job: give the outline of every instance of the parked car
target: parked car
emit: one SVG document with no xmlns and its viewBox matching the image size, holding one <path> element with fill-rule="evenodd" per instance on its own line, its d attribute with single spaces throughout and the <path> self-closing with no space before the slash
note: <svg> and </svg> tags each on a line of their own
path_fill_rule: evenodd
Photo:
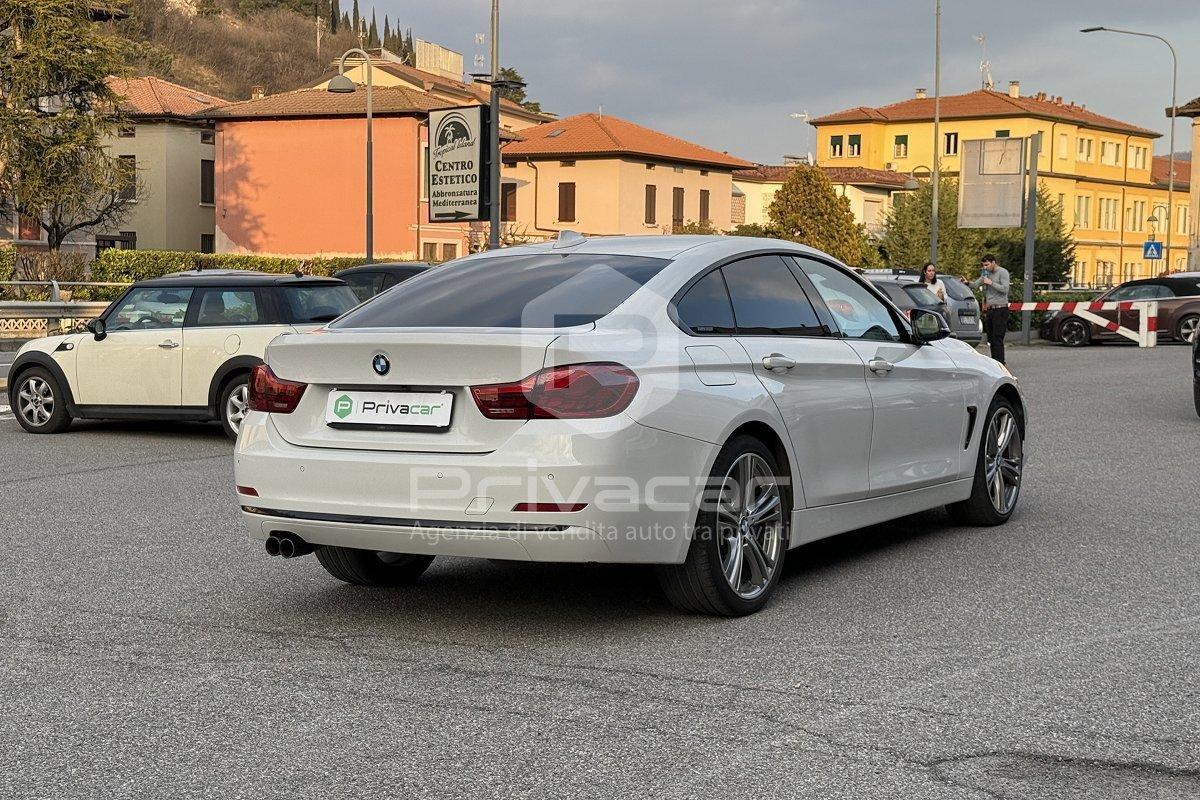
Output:
<svg viewBox="0 0 1200 800">
<path fill-rule="evenodd" d="M 367 264 L 340 270 L 334 276 L 346 282 L 361 302 L 370 298 L 429 269 L 431 265 L 423 262 L 392 262 Z"/>
<path fill-rule="evenodd" d="M 1157 324 L 1160 338 L 1165 335 L 1179 341 L 1193 343 L 1200 323 L 1200 278 L 1170 276 L 1158 278 L 1130 281 L 1113 288 L 1097 297 L 1095 302 L 1112 302 L 1146 300 L 1159 300 Z M 1121 337 L 1103 327 L 1069 312 L 1048 312 L 1041 325 L 1041 338 L 1060 342 L 1068 346 L 1082 346 L 1094 342 Z M 1136 328 L 1139 324 L 1139 311 L 1093 311 L 1102 318 L 1125 327 Z"/>
<path fill-rule="evenodd" d="M 960 279 L 951 275 L 939 275 L 946 289 L 946 302 L 938 310 L 946 319 L 955 337 L 973 343 L 977 343 L 983 339 L 982 322 L 978 300 L 970 287 Z M 859 270 L 861 274 L 871 280 L 881 280 L 919 283 L 920 271 L 897 268 L 891 269 L 881 269 Z"/>
<path fill-rule="evenodd" d="M 1193 377 L 1194 399 L 1197 414 L 1200 415 L 1200 336 L 1196 336 L 1193 340 L 1192 360 L 1193 372 Z"/>
<path fill-rule="evenodd" d="M 332 576 L 354 584 L 391 586 L 415 581 L 437 554 L 519 560 L 654 563 L 666 595 L 680 609 L 727 616 L 760 609 L 777 585 L 788 549 L 822 537 L 945 505 L 962 522 L 994 526 L 1010 519 L 1021 488 L 1025 412 L 1018 385 L 1004 367 L 951 337 L 942 316 L 914 306 L 907 316 L 874 286 L 824 253 L 791 242 L 737 237 L 659 236 L 585 239 L 577 236 L 473 255 L 416 276 L 400 291 L 378 295 L 313 335 L 280 337 L 267 347 L 266 363 L 255 368 L 235 464 L 236 493 L 248 534 L 272 555 L 291 557 L 313 553 Z"/>
<path fill-rule="evenodd" d="M 919 308 L 936 313 L 947 319 L 947 306 L 940 302 L 931 290 L 917 282 L 885 278 L 869 275 L 869 281 L 879 289 L 907 316 L 911 316 L 911 309 Z"/>
<path fill-rule="evenodd" d="M 230 437 L 235 437 L 245 414 L 250 368 L 261 363 L 267 343 L 280 334 L 312 330 L 334 319 L 359 302 L 343 280 L 238 271 L 192 271 L 135 283 L 87 326 L 87 332 L 46 337 L 29 342 L 20 349 L 9 372 L 9 400 L 18 422 L 30 433 L 55 433 L 66 429 L 73 418 L 219 420 Z"/>
</svg>

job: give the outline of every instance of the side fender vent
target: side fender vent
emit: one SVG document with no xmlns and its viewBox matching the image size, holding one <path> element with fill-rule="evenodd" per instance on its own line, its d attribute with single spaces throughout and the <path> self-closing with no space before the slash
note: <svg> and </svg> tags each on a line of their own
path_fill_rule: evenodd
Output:
<svg viewBox="0 0 1200 800">
<path fill-rule="evenodd" d="M 964 450 L 968 449 L 973 436 L 973 432 L 977 419 L 979 409 L 975 406 L 967 406 L 968 421 L 968 425 L 964 445 Z"/>
</svg>

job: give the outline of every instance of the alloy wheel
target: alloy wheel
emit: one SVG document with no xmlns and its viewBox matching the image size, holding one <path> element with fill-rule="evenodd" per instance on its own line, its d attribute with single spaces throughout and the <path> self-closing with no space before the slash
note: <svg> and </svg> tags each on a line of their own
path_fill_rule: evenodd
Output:
<svg viewBox="0 0 1200 800">
<path fill-rule="evenodd" d="M 724 479 L 717 505 L 718 550 L 722 572 L 730 588 L 743 599 L 751 600 L 759 596 L 769 587 L 778 567 L 784 542 L 781 492 L 777 481 L 766 461 L 756 453 L 745 453 L 735 460 Z"/>
<path fill-rule="evenodd" d="M 22 383 L 17 394 L 18 409 L 24 419 L 31 425 L 39 428 L 49 422 L 55 411 L 55 399 L 53 390 L 49 383 L 41 377 L 31 376 Z"/>
<path fill-rule="evenodd" d="M 992 505 L 996 512 L 1002 515 L 1009 514 L 1015 505 L 1019 494 L 1023 468 L 1023 449 L 1019 429 L 1014 415 L 1009 409 L 1001 407 L 993 416 L 987 434 L 984 464 L 985 470 L 985 482 Z"/>
<path fill-rule="evenodd" d="M 1193 316 L 1188 317 L 1181 321 L 1179 328 L 1180 337 L 1186 342 L 1190 344 L 1194 343 L 1196 338 L 1197 332 L 1200 327 L 1200 317 Z"/>
<path fill-rule="evenodd" d="M 227 423 L 234 432 L 238 431 L 248 409 L 248 385 L 243 383 L 230 393 L 225 410 Z"/>
<path fill-rule="evenodd" d="M 1071 346 L 1078 346 L 1084 344 L 1087 340 L 1088 333 L 1084 322 L 1076 320 L 1069 320 L 1063 324 L 1060 330 L 1060 337 L 1064 344 Z"/>
</svg>

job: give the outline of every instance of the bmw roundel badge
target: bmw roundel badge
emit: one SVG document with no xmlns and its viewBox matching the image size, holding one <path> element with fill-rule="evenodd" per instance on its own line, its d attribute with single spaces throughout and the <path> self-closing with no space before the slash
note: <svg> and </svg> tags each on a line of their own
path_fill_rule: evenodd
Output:
<svg viewBox="0 0 1200 800">
<path fill-rule="evenodd" d="M 372 363 L 373 369 L 378 375 L 383 376 L 389 372 L 390 368 L 390 361 L 384 354 L 380 353 L 374 356 Z"/>
</svg>

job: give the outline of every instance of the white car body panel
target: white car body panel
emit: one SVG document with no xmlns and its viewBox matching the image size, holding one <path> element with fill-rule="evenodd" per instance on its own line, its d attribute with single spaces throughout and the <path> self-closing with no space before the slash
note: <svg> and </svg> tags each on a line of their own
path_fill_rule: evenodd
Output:
<svg viewBox="0 0 1200 800">
<path fill-rule="evenodd" d="M 288 325 L 239 325 L 235 326 L 189 327 L 183 329 L 182 386 L 182 406 L 203 406 L 209 404 L 209 395 L 213 377 L 222 366 L 232 358 L 242 355 L 262 358 L 269 343 L 282 334 L 296 333 L 298 328 Z"/>
</svg>

